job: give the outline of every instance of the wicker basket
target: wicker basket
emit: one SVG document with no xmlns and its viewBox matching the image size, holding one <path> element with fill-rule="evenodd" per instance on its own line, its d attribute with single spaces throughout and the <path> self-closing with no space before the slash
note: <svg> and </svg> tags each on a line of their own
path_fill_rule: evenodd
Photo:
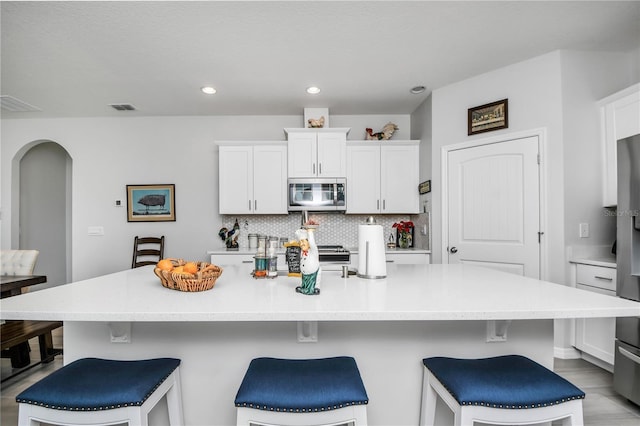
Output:
<svg viewBox="0 0 640 426">
<path fill-rule="evenodd" d="M 214 266 L 205 272 L 198 272 L 195 274 L 172 272 L 173 271 L 163 271 L 155 268 L 155 273 L 160 279 L 163 286 L 171 289 L 188 292 L 206 291 L 214 287 L 217 278 L 221 275 L 223 270 L 218 266 L 203 262 L 193 262 L 198 265 L 198 269 L 203 269 L 209 266 Z M 175 266 L 181 266 L 185 264 L 184 260 L 178 259 L 171 259 Z"/>
<path fill-rule="evenodd" d="M 167 288 L 174 289 L 178 290 L 178 287 L 172 276 L 172 272 L 170 271 L 162 270 L 156 267 L 155 266 L 154 271 L 155 275 L 158 276 L 163 286 Z M 183 266 L 186 262 L 182 259 L 174 259 L 172 258 L 170 259 L 175 267 L 179 266 Z"/>
</svg>

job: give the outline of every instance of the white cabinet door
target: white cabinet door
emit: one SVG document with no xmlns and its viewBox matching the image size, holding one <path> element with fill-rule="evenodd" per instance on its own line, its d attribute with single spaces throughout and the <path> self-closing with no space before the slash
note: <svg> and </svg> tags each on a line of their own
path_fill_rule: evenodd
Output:
<svg viewBox="0 0 640 426">
<path fill-rule="evenodd" d="M 308 177 L 344 178 L 346 174 L 346 138 L 347 130 L 331 131 L 311 131 L 304 129 L 299 131 L 287 130 L 288 148 L 288 176 L 293 178 Z"/>
<path fill-rule="evenodd" d="M 220 214 L 248 214 L 253 212 L 253 148 L 250 146 L 220 146 L 219 151 L 219 210 Z"/>
<path fill-rule="evenodd" d="M 272 145 L 274 146 L 254 146 L 253 151 L 253 214 L 287 214 L 287 150 L 285 146 Z"/>
<path fill-rule="evenodd" d="M 603 171 L 603 205 L 607 207 L 617 205 L 617 141 L 640 133 L 640 83 L 608 97 L 600 101 L 602 118 L 602 131 Z"/>
<path fill-rule="evenodd" d="M 370 143 L 347 145 L 347 213 L 356 214 L 386 213 L 409 214 L 419 213 L 419 197 L 418 193 L 419 173 L 419 146 L 415 144 L 409 144 L 383 145 Z"/>
<path fill-rule="evenodd" d="M 293 132 L 288 134 L 288 175 L 293 178 L 300 177 L 313 177 L 317 176 L 317 143 L 316 133 L 297 133 Z"/>
<path fill-rule="evenodd" d="M 210 261 L 213 264 L 219 265 L 224 267 L 225 265 L 254 264 L 254 256 L 247 254 L 239 254 L 236 253 L 232 254 L 212 254 Z"/>
<path fill-rule="evenodd" d="M 335 178 L 344 178 L 346 175 L 346 134 L 342 132 L 334 133 L 317 133 L 317 165 L 318 177 Z"/>
<path fill-rule="evenodd" d="M 576 348 L 589 355 L 612 365 L 614 364 L 615 344 L 615 318 L 588 318 L 588 319 L 576 319 L 576 331 L 575 344 Z M 616 269 L 590 265 L 577 264 L 576 287 L 581 289 L 615 297 L 615 291 L 616 273 Z"/>
<path fill-rule="evenodd" d="M 347 147 L 347 213 L 360 214 L 379 213 L 381 208 L 380 195 L 380 150 L 378 146 L 355 145 Z"/>
<path fill-rule="evenodd" d="M 254 146 L 244 145 L 226 145 L 219 148 L 219 214 L 287 214 L 287 170 L 287 150 L 285 145 L 258 145 Z"/>
<path fill-rule="evenodd" d="M 381 162 L 380 166 L 381 172 L 381 187 L 382 213 L 413 214 L 419 213 L 419 196 L 418 192 L 419 176 L 419 146 L 381 146 Z"/>
</svg>

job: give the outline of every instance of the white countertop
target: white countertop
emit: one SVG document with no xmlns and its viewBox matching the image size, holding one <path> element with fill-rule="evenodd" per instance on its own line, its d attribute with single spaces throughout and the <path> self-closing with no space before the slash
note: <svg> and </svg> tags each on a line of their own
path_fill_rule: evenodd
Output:
<svg viewBox="0 0 640 426">
<path fill-rule="evenodd" d="M 586 265 L 599 266 L 611 268 L 616 268 L 617 266 L 615 257 L 611 256 L 612 257 L 604 257 L 582 258 L 575 258 L 570 260 L 570 263 L 582 264 Z"/>
<path fill-rule="evenodd" d="M 251 265 L 226 266 L 215 287 L 209 291 L 192 293 L 176 291 L 162 287 L 151 266 L 124 271 L 0 300 L 0 319 L 64 320 L 73 321 L 182 321 L 384 321 L 538 319 L 629 316 L 640 316 L 640 303 L 488 269 L 464 265 L 401 265 L 389 264 L 387 268 L 387 279 L 371 280 L 355 277 L 341 278 L 339 272 L 323 271 L 320 296 L 309 296 L 296 293 L 294 288 L 300 284 L 300 278 L 280 276 L 275 279 L 255 279 L 250 275 Z"/>
<path fill-rule="evenodd" d="M 230 255 L 236 254 L 237 255 L 255 255 L 256 250 L 254 249 L 242 248 L 238 250 L 226 250 L 225 248 L 216 249 L 207 251 L 207 255 L 219 255 L 223 254 Z M 390 254 L 397 253 L 413 253 L 430 254 L 432 250 L 417 248 L 386 248 L 386 253 Z M 358 254 L 358 247 L 346 247 L 352 254 Z M 285 248 L 279 248 L 276 253 L 281 255 L 285 253 Z"/>
</svg>

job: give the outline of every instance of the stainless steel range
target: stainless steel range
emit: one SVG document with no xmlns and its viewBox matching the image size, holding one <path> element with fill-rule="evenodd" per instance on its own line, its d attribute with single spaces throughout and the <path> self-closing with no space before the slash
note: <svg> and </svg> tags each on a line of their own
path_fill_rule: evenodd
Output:
<svg viewBox="0 0 640 426">
<path fill-rule="evenodd" d="M 350 264 L 350 251 L 342 246 L 340 245 L 318 245 L 319 258 L 320 264 Z"/>
</svg>

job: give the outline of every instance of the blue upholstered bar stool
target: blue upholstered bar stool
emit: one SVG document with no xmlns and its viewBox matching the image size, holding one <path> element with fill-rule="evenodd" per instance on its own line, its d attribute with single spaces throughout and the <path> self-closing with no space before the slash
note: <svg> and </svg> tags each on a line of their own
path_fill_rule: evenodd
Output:
<svg viewBox="0 0 640 426">
<path fill-rule="evenodd" d="M 235 399 L 237 410 L 237 425 L 247 426 L 251 423 L 291 426 L 298 425 L 351 423 L 360 426 L 367 425 L 366 408 L 368 397 L 355 360 L 349 356 L 318 359 L 296 359 L 258 358 L 252 360 L 242 382 Z"/>
<path fill-rule="evenodd" d="M 170 425 L 184 425 L 183 417 L 179 369 L 180 359 L 164 358 L 129 361 L 121 361 L 92 358 L 84 358 L 73 362 L 56 371 L 20 393 L 15 399 L 19 404 L 19 426 L 30 426 L 42 423 L 73 425 L 101 425 L 125 423 L 132 425 L 148 425 L 148 413 L 166 394 Z"/>
<path fill-rule="evenodd" d="M 424 375 L 420 426 L 434 425 L 436 400 L 438 396 L 454 411 L 454 425 L 471 425 L 475 422 L 519 425 L 549 422 L 562 419 L 564 425 L 583 425 L 582 400 L 586 394 L 563 378 L 539 364 L 518 354 L 481 359 L 461 359 L 437 357 L 423 359 Z"/>
</svg>

